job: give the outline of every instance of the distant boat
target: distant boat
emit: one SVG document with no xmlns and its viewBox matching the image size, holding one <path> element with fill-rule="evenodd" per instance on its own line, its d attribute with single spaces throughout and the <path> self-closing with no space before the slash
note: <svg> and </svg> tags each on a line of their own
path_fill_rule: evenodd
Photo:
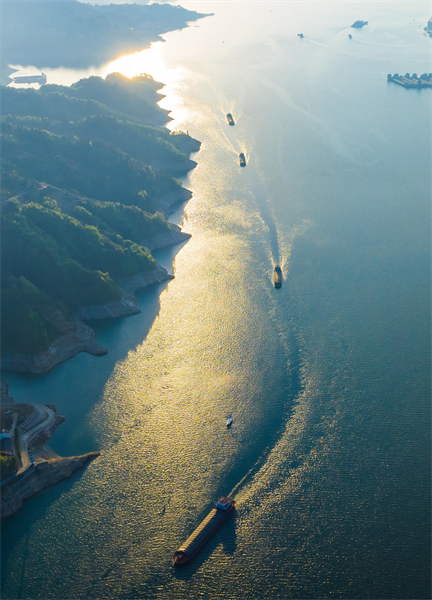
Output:
<svg viewBox="0 0 432 600">
<path fill-rule="evenodd" d="M 246 161 L 244 153 L 240 153 L 239 156 L 239 163 L 241 167 L 245 167 L 246 165 Z"/>
<path fill-rule="evenodd" d="M 304 37 L 303 33 L 299 33 L 298 35 L 297 33 L 298 37 L 303 38 Z"/>
<path fill-rule="evenodd" d="M 226 116 L 228 122 L 230 126 L 234 126 L 235 124 L 234 120 L 231 113 L 228 113 Z"/>
<path fill-rule="evenodd" d="M 227 421 L 226 426 L 227 424 L 227 428 L 229 428 L 233 422 L 233 418 L 230 416 Z"/>
<path fill-rule="evenodd" d="M 350 34 L 348 34 L 348 38 L 351 39 L 352 39 L 352 35 Z"/>
<path fill-rule="evenodd" d="M 274 281 L 274 287 L 277 288 L 281 288 L 282 286 L 282 273 L 281 269 L 279 265 L 278 264 L 275 268 L 273 277 Z"/>
<path fill-rule="evenodd" d="M 25 83 L 29 84 L 34 83 L 38 83 L 41 85 L 46 84 L 47 80 L 47 79 L 46 75 L 42 72 L 41 74 L 37 75 L 32 75 L 22 76 L 12 77 L 14 83 Z"/>
</svg>

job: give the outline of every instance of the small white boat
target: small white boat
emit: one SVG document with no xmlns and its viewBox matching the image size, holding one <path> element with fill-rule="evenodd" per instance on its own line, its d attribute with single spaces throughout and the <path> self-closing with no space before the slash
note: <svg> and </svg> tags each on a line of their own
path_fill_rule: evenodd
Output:
<svg viewBox="0 0 432 600">
<path fill-rule="evenodd" d="M 226 427 L 230 427 L 233 422 L 233 418 L 230 416 L 227 421 L 226 425 L 228 426 Z"/>
</svg>

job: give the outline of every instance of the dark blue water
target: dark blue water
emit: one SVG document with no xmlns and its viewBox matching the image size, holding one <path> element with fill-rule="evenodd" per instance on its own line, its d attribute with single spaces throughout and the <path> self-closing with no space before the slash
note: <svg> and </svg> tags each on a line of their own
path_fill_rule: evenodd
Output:
<svg viewBox="0 0 432 600">
<path fill-rule="evenodd" d="M 65 455 L 100 449 L 103 454 L 83 472 L 32 499 L 18 515 L 2 526 L 3 597 L 8 598 L 430 598 L 430 90 L 406 90 L 386 82 L 388 72 L 430 72 L 430 40 L 420 32 L 429 17 L 425 3 L 209 3 L 204 6 L 215 15 L 182 32 L 173 33 L 148 53 L 131 58 L 129 68 L 148 72 L 167 83 L 164 107 L 173 109 L 172 129 L 185 129 L 204 143 L 187 183 L 195 196 L 176 218 L 193 237 L 184 247 L 160 252 L 157 260 L 175 271 L 174 281 L 139 293 L 140 316 L 96 325 L 98 341 L 111 350 L 104 358 L 80 355 L 41 378 L 7 376 L 16 401 L 54 402 L 67 420 L 53 436 L 51 447 Z M 232 492 L 237 501 L 237 516 L 224 526 L 189 568 L 177 573 L 171 565 L 172 553 L 200 521 L 218 495 Z M 274 264 L 281 263 L 285 280 L 281 291 L 271 285 Z M 352 31 L 348 25 L 360 18 L 370 20 L 366 29 Z M 238 152 L 246 153 L 247 168 L 238 167 Z M 237 126 L 227 126 L 225 113 L 232 112 Z M 224 422 L 231 413 L 235 422 L 228 432 Z"/>
</svg>

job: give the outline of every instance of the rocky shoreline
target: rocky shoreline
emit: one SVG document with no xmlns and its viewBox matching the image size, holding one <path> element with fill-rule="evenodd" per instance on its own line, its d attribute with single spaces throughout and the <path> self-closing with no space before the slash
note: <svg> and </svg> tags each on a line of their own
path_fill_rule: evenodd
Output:
<svg viewBox="0 0 432 600">
<path fill-rule="evenodd" d="M 87 352 L 93 355 L 99 356 L 108 353 L 108 350 L 96 342 L 96 334 L 92 329 L 82 322 L 78 320 L 65 317 L 59 310 L 49 316 L 63 334 L 51 343 L 47 350 L 41 351 L 34 355 L 8 352 L 4 354 L 1 359 L 1 371 L 32 373 L 30 374 L 42 374 L 82 352 Z"/>
<path fill-rule="evenodd" d="M 155 269 L 129 278 L 120 280 L 120 286 L 124 292 L 121 300 L 100 306 L 81 307 L 75 310 L 73 317 L 68 319 L 58 310 L 49 317 L 63 334 L 51 343 L 47 350 L 41 351 L 34 355 L 8 352 L 1 359 L 1 370 L 3 371 L 37 374 L 44 374 L 56 366 L 83 352 L 98 356 L 108 354 L 108 349 L 97 343 L 95 331 L 82 321 L 84 320 L 117 318 L 140 313 L 136 305 L 137 299 L 133 294 L 138 289 L 173 279 L 164 268 L 159 265 Z"/>
<path fill-rule="evenodd" d="M 73 472 L 79 469 L 88 461 L 100 455 L 100 452 L 92 452 L 78 456 L 65 458 L 58 457 L 37 464 L 28 474 L 21 476 L 18 475 L 15 480 L 2 486 L 1 491 L 1 518 L 7 518 L 16 514 L 20 509 L 24 502 L 39 492 L 71 476 Z"/>
<path fill-rule="evenodd" d="M 82 467 L 90 460 L 99 456 L 101 452 L 90 452 L 82 455 L 64 458 L 57 455 L 49 448 L 45 444 L 55 430 L 65 419 L 62 415 L 58 414 L 54 405 L 25 404 L 15 403 L 14 399 L 8 396 L 8 387 L 5 381 L 1 381 L 1 408 L 2 412 L 9 415 L 12 422 L 11 435 L 14 440 L 14 454 L 18 455 L 19 463 L 18 472 L 1 483 L 1 506 L 0 515 L 2 519 L 10 517 L 19 511 L 24 502 L 39 492 L 71 476 L 73 472 Z M 30 422 L 35 415 L 42 415 L 42 423 L 38 422 L 38 416 L 33 421 L 33 429 L 26 430 L 24 422 L 20 424 L 19 415 L 31 406 L 33 411 L 25 422 Z M 34 462 L 34 467 L 30 462 L 29 451 L 31 451 Z M 19 442 L 20 451 L 17 451 L 17 438 Z"/>
<path fill-rule="evenodd" d="M 72 318 L 66 318 L 59 310 L 52 314 L 50 318 L 56 324 L 62 335 L 51 343 L 47 350 L 31 355 L 10 352 L 2 356 L 0 363 L 2 371 L 43 374 L 80 353 L 85 352 L 96 356 L 100 356 L 108 353 L 108 349 L 97 343 L 95 331 L 83 322 L 87 320 L 118 318 L 140 313 L 134 292 L 139 289 L 174 279 L 164 268 L 158 265 L 155 269 L 118 281 L 123 293 L 122 299 L 99 306 L 81 307 L 75 310 Z M 186 242 L 192 236 L 182 231 L 178 226 L 171 224 L 171 229 L 167 232 L 159 234 L 142 242 L 150 251 L 171 245 L 175 245 Z"/>
</svg>

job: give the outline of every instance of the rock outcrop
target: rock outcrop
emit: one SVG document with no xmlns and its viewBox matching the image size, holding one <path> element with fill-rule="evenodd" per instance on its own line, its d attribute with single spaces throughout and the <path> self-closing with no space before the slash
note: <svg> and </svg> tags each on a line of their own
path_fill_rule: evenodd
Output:
<svg viewBox="0 0 432 600">
<path fill-rule="evenodd" d="M 159 198 L 159 203 L 165 218 L 169 218 L 167 217 L 174 212 L 174 206 L 179 203 L 186 202 L 192 197 L 192 192 L 185 188 L 179 186 L 177 190 L 174 191 L 167 194 L 161 198 Z"/>
<path fill-rule="evenodd" d="M 74 311 L 74 317 L 81 320 L 101 319 L 116 318 L 140 313 L 140 310 L 136 307 L 137 299 L 133 294 L 138 289 L 173 279 L 174 277 L 167 272 L 164 268 L 159 265 L 154 269 L 137 275 L 132 277 L 119 280 L 119 284 L 124 293 L 121 300 L 117 302 L 110 302 L 100 306 L 80 307 Z M 161 245 L 169 245 L 175 243 L 179 243 L 179 241 L 174 242 L 170 235 L 170 243 L 166 237 L 166 243 Z M 189 234 L 182 234 L 181 241 L 189 238 Z M 174 234 L 178 237 L 178 231 Z M 154 246 L 158 248 L 163 246 Z"/>
<path fill-rule="evenodd" d="M 179 244 L 184 242 L 191 238 L 191 234 L 183 232 L 179 226 L 172 224 L 169 231 L 159 234 L 150 238 L 145 239 L 140 242 L 140 245 L 144 246 L 150 250 L 150 251 L 167 246 Z"/>
<path fill-rule="evenodd" d="M 127 278 L 120 279 L 119 283 L 125 294 L 133 294 L 138 289 L 146 287 L 153 284 L 174 279 L 174 276 L 169 274 L 164 268 L 159 265 L 156 269 L 149 271 Z"/>
<path fill-rule="evenodd" d="M 39 352 L 34 355 L 29 355 L 9 352 L 2 356 L 1 363 L 1 371 L 27 372 L 35 374 L 41 374 L 48 371 L 57 365 L 66 361 L 81 352 L 87 352 L 94 355 L 104 355 L 109 351 L 95 341 L 95 331 L 80 321 L 66 318 L 60 311 L 56 311 L 51 316 L 52 321 L 56 324 L 62 335 L 51 343 L 47 350 Z"/>
<path fill-rule="evenodd" d="M 8 395 L 8 384 L 2 380 L 1 384 L 2 398 L 2 410 L 7 409 L 15 414 L 13 421 L 12 436 L 19 439 L 20 451 L 14 450 L 18 463 L 18 473 L 13 474 L 2 481 L 0 489 L 1 497 L 1 518 L 13 516 L 22 506 L 24 502 L 40 491 L 65 479 L 91 459 L 99 456 L 100 452 L 92 452 L 77 456 L 65 458 L 60 457 L 48 447 L 45 444 L 60 423 L 65 421 L 64 415 L 58 414 L 54 405 L 50 404 L 43 405 L 30 403 L 24 404 L 15 403 Z M 35 423 L 33 429 L 24 428 L 17 423 L 18 415 L 22 413 L 23 408 L 27 409 L 32 406 L 33 412 L 38 417 L 32 421 Z M 38 421 L 41 414 L 45 414 L 45 420 L 42 427 Z M 29 454 L 30 450 L 34 458 L 34 467 L 30 463 Z"/>
<path fill-rule="evenodd" d="M 80 468 L 89 460 L 98 456 L 100 452 L 91 452 L 83 455 L 67 458 L 54 458 L 37 464 L 1 487 L 1 518 L 11 517 L 22 507 L 23 503 L 37 493 L 69 477 L 75 471 Z"/>
<path fill-rule="evenodd" d="M 137 314 L 141 311 L 136 307 L 136 298 L 130 294 L 124 294 L 122 298 L 118 302 L 112 301 L 100 306 L 80 307 L 74 311 L 74 318 L 81 320 L 85 320 L 117 318 L 130 315 Z"/>
</svg>

